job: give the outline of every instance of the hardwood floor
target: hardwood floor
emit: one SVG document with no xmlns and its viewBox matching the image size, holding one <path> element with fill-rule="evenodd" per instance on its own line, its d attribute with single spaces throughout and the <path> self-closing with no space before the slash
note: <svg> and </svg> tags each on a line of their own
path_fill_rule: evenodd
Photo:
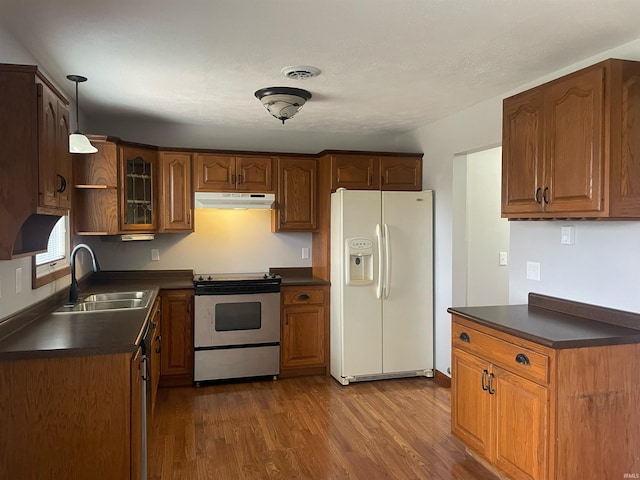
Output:
<svg viewBox="0 0 640 480">
<path fill-rule="evenodd" d="M 301 479 L 319 480 L 328 479 L 418 479 L 495 480 L 494 476 L 465 454 L 462 444 L 450 435 L 450 391 L 425 378 L 416 378 L 356 383 L 343 387 L 330 377 L 313 376 L 284 379 L 183 388 L 160 389 L 155 411 L 149 448 L 150 480 Z"/>
</svg>

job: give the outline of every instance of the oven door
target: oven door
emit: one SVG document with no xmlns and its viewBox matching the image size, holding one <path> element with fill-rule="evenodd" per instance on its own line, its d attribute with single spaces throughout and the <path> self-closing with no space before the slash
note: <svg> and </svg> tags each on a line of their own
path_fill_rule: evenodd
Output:
<svg viewBox="0 0 640 480">
<path fill-rule="evenodd" d="M 196 295 L 194 301 L 194 347 L 243 346 L 268 343 L 280 343 L 280 293 L 253 293 L 234 295 Z"/>
</svg>

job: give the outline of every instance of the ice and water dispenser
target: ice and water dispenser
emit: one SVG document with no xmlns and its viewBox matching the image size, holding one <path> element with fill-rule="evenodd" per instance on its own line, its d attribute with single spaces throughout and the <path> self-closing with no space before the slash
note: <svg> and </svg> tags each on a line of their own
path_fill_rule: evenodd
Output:
<svg viewBox="0 0 640 480">
<path fill-rule="evenodd" d="M 352 285 L 356 286 L 365 285 L 369 285 L 373 283 L 373 240 L 366 238 L 358 237 L 346 239 L 345 244 L 345 261 L 347 262 L 346 271 L 346 285 Z"/>
</svg>

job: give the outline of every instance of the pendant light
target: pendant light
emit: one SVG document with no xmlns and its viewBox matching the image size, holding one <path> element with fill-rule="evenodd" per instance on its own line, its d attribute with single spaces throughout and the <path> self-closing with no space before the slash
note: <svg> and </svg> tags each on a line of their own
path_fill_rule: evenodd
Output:
<svg viewBox="0 0 640 480">
<path fill-rule="evenodd" d="M 75 100 L 76 108 L 76 131 L 69 136 L 69 149 L 70 153 L 79 154 L 95 153 L 99 150 L 92 145 L 87 137 L 80 132 L 79 127 L 79 113 L 78 90 L 78 84 L 87 81 L 86 77 L 78 75 L 67 75 L 68 80 L 75 82 L 76 90 Z"/>
<path fill-rule="evenodd" d="M 263 105 L 269 112 L 272 116 L 282 121 L 283 125 L 285 121 L 293 117 L 311 97 L 311 93 L 303 89 L 287 87 L 268 87 L 256 91 L 254 95 L 260 100 Z"/>
</svg>

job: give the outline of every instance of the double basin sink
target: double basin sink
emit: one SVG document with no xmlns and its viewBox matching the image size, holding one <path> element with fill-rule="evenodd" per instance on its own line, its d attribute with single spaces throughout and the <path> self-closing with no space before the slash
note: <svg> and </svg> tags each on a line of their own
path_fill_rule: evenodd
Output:
<svg viewBox="0 0 640 480">
<path fill-rule="evenodd" d="M 137 291 L 101 293 L 92 294 L 80 299 L 76 304 L 67 304 L 57 309 L 54 313 L 82 313 L 131 309 L 136 309 L 147 308 L 151 297 L 151 290 L 141 290 Z"/>
</svg>

